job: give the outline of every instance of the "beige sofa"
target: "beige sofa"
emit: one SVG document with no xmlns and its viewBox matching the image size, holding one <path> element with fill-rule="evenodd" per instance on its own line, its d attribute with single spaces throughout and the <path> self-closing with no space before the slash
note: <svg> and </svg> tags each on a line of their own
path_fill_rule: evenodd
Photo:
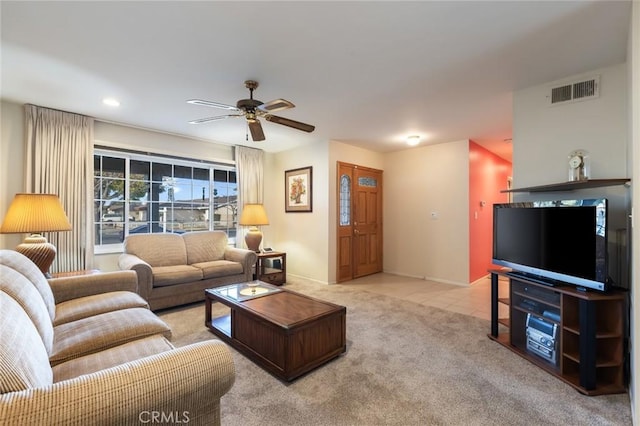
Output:
<svg viewBox="0 0 640 426">
<path fill-rule="evenodd" d="M 138 292 L 149 304 L 152 310 L 160 309 L 204 300 L 204 289 L 232 283 L 244 282 L 252 280 L 254 265 L 257 259 L 255 252 L 229 246 L 227 235 L 224 231 L 202 231 L 180 234 L 166 233 L 129 235 L 124 242 L 124 252 L 119 259 L 119 269 L 124 270 L 134 270 L 138 275 Z"/>
<path fill-rule="evenodd" d="M 149 423 L 152 418 L 173 417 L 175 422 L 194 424 L 220 424 L 220 399 L 233 385 L 235 378 L 234 364 L 228 347 L 217 339 L 175 349 L 167 339 L 170 335 L 170 328 L 149 310 L 147 303 L 136 293 L 137 279 L 135 272 L 128 271 L 46 280 L 37 266 L 24 256 L 14 251 L 0 249 L 0 424 L 5 425 L 83 425 L 114 424 L 123 425 Z"/>
</svg>

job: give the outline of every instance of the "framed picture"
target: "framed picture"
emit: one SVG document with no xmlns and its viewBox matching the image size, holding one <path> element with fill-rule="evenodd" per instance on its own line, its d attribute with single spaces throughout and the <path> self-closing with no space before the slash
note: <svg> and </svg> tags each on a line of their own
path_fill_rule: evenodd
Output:
<svg viewBox="0 0 640 426">
<path fill-rule="evenodd" d="M 285 212 L 312 212 L 312 166 L 302 168 L 289 170 L 285 170 Z"/>
</svg>

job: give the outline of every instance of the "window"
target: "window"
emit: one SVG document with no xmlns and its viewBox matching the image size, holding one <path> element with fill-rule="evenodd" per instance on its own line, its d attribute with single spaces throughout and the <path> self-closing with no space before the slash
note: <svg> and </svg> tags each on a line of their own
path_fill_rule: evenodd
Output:
<svg viewBox="0 0 640 426">
<path fill-rule="evenodd" d="M 137 233 L 162 233 L 167 232 L 180 233 L 204 230 L 221 230 L 226 232 L 231 243 L 235 242 L 237 215 L 237 187 L 235 167 L 166 157 L 157 157 L 140 154 L 96 149 L 94 156 L 94 219 L 96 248 L 119 248 L 127 235 Z"/>
</svg>

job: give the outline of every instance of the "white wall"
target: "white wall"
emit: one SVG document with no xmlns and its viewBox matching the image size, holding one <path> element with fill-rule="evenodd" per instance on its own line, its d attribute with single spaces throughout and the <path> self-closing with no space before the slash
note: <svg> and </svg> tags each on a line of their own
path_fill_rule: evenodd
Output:
<svg viewBox="0 0 640 426">
<path fill-rule="evenodd" d="M 591 178 L 610 178 L 631 177 L 627 166 L 628 140 L 627 67 L 625 63 L 537 86 L 515 92 L 513 98 L 514 109 L 513 120 L 513 159 L 514 187 L 523 187 L 568 181 L 567 158 L 571 151 L 580 148 L 589 150 L 591 162 Z M 600 74 L 600 98 L 578 102 L 549 106 L 546 98 L 549 86 L 589 75 Z"/>
<path fill-rule="evenodd" d="M 3 101 L 0 105 L 0 124 L 1 128 L 0 139 L 0 224 L 3 219 L 15 194 L 25 192 L 24 168 L 25 164 L 26 152 L 24 145 L 24 111 L 22 105 Z M 24 234 L 0 234 L 0 249 L 14 249 L 24 238 Z"/>
<path fill-rule="evenodd" d="M 230 145 L 218 144 L 191 138 L 144 129 L 96 121 L 94 128 L 95 144 L 116 148 L 135 150 L 144 152 L 148 151 L 154 154 L 160 154 L 227 163 L 234 163 L 234 148 Z"/>
<path fill-rule="evenodd" d="M 469 160 L 468 139 L 444 144 L 432 145 L 386 154 L 384 158 L 385 179 L 384 184 L 384 270 L 391 273 L 468 286 L 469 268 L 469 235 L 468 212 L 469 186 Z M 435 219 L 431 217 L 432 211 L 437 215 Z"/>
<path fill-rule="evenodd" d="M 263 246 L 268 246 L 287 253 L 287 275 L 300 276 L 322 283 L 329 283 L 329 252 L 327 227 L 329 210 L 328 192 L 328 143 L 318 143 L 299 148 L 265 156 L 265 185 L 264 204 L 271 225 L 262 227 L 263 237 Z M 284 173 L 287 170 L 295 169 L 312 166 L 312 212 L 285 213 L 285 186 Z"/>
<path fill-rule="evenodd" d="M 269 226 L 261 227 L 264 235 L 263 245 L 287 252 L 287 273 L 324 283 L 335 283 L 337 202 L 336 163 L 340 161 L 383 170 L 384 271 L 462 285 L 468 285 L 468 219 L 467 215 L 468 195 L 468 140 L 417 148 L 390 154 L 383 154 L 332 141 L 265 156 L 265 204 L 270 222 Z M 284 170 L 313 166 L 313 213 L 284 213 Z M 440 214 L 437 220 L 428 219 L 432 210 Z"/>
</svg>

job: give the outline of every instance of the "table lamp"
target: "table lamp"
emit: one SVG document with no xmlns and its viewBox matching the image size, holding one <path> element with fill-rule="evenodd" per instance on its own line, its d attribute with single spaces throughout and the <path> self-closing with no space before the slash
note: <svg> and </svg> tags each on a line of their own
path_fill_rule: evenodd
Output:
<svg viewBox="0 0 640 426">
<path fill-rule="evenodd" d="M 259 247 L 262 240 L 262 232 L 257 227 L 257 226 L 269 224 L 265 209 L 262 204 L 245 204 L 243 208 L 239 223 L 241 225 L 250 227 L 245 236 L 245 241 L 248 248 L 253 251 L 258 252 L 260 251 Z"/>
<path fill-rule="evenodd" d="M 24 242 L 16 247 L 16 251 L 26 256 L 36 264 L 46 277 L 51 277 L 48 272 L 56 254 L 56 247 L 45 239 L 41 232 L 66 231 L 73 229 L 65 213 L 58 196 L 54 194 L 16 194 L 0 227 L 0 233 L 30 233 L 31 235 L 25 238 Z"/>
</svg>

